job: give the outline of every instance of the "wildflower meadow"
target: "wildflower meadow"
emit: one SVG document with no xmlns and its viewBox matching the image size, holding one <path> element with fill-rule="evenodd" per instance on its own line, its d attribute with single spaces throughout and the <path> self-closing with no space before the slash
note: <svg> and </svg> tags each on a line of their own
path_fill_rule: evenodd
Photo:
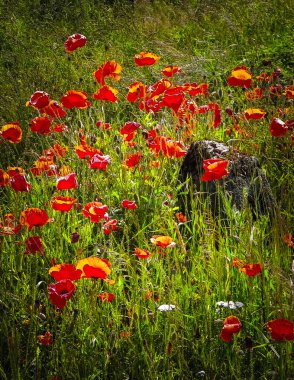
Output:
<svg viewBox="0 0 294 380">
<path fill-rule="evenodd" d="M 22 1 L 1 1 L 1 12 L 0 197 L 0 334 L 0 378 L 4 380 L 79 380 L 236 379 L 291 380 L 294 374 L 293 259 L 294 237 L 292 208 L 294 192 L 293 178 L 294 98 L 292 33 L 294 14 L 290 1 L 161 1 Z M 178 173 L 192 143 L 203 140 L 225 143 L 231 153 L 255 157 L 268 181 L 274 202 L 269 213 L 253 213 L 249 203 L 236 208 L 224 185 L 232 167 L 231 158 L 210 157 L 199 162 L 202 171 L 196 186 L 190 177 L 182 184 Z M 206 183 L 213 183 L 225 206 L 225 217 L 217 215 L 205 192 Z"/>
</svg>

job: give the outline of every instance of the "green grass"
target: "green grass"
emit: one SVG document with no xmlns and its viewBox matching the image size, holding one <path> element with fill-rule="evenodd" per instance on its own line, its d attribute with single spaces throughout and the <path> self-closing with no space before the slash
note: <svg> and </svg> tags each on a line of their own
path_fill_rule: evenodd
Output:
<svg viewBox="0 0 294 380">
<path fill-rule="evenodd" d="M 282 71 L 281 85 L 292 84 L 293 55 L 292 40 L 293 11 L 290 1 L 138 1 L 20 1 L 0 1 L 1 28 L 0 33 L 0 85 L 1 89 L 0 126 L 18 120 L 23 130 L 23 139 L 17 146 L 3 140 L 0 145 L 0 168 L 7 171 L 7 166 L 23 166 L 32 187 L 29 193 L 16 192 L 10 187 L 0 188 L 0 221 L 6 213 L 12 213 L 19 219 L 21 211 L 28 207 L 45 208 L 53 222 L 30 231 L 26 228 L 14 236 L 0 236 L 0 335 L 0 378 L 17 380 L 28 379 L 120 379 L 290 379 L 294 370 L 290 354 L 294 352 L 292 341 L 272 341 L 265 324 L 275 318 L 293 319 L 292 251 L 282 239 L 293 227 L 293 154 L 290 134 L 276 139 L 271 136 L 267 127 L 279 108 L 290 108 L 283 120 L 293 119 L 293 103 L 282 96 L 274 100 L 268 96 L 253 102 L 247 101 L 241 88 L 227 87 L 226 79 L 234 67 L 241 64 L 249 66 L 254 75 L 280 67 Z M 202 197 L 193 198 L 191 218 L 181 225 L 174 216 L 179 209 L 177 198 L 180 187 L 177 179 L 182 159 L 155 156 L 146 145 L 143 131 L 161 125 L 161 135 L 183 141 L 187 148 L 193 141 L 205 138 L 227 142 L 242 152 L 257 156 L 267 175 L 278 204 L 279 214 L 273 224 L 264 216 L 254 222 L 249 209 L 237 214 L 227 203 L 228 224 L 213 219 L 206 201 Z M 156 114 L 148 114 L 125 100 L 128 85 L 138 79 L 149 86 L 161 78 L 161 69 L 166 65 L 180 65 L 183 73 L 171 79 L 175 85 L 191 82 L 209 83 L 209 96 L 197 98 L 197 104 L 219 103 L 224 121 L 218 129 L 210 128 L 211 114 L 197 115 L 197 124 L 191 136 L 186 139 L 183 129 L 176 129 L 177 120 L 170 110 L 165 109 Z M 119 90 L 119 103 L 113 104 L 92 100 L 92 107 L 84 110 L 70 110 L 64 119 L 69 132 L 44 136 L 30 131 L 29 121 L 39 113 L 25 104 L 35 90 L 44 90 L 57 100 L 69 89 L 84 90 L 90 95 L 99 87 L 91 74 L 104 62 L 113 59 L 123 66 L 121 81 L 106 80 Z M 107 259 L 113 264 L 110 277 L 116 281 L 113 285 L 95 279 L 81 279 L 76 282 L 76 291 L 63 310 L 56 309 L 48 298 L 47 285 L 54 282 L 48 272 L 54 258 L 59 263 L 76 263 L 79 259 L 96 255 Z M 57 142 L 68 147 L 68 155 L 57 162 L 58 166 L 69 165 L 76 174 L 79 185 L 78 189 L 56 192 L 56 177 L 33 176 L 29 170 L 42 152 Z M 111 163 L 106 171 L 91 170 L 75 153 L 74 147 L 79 144 L 79 128 L 85 129 L 87 143 L 110 155 Z M 106 236 L 101 229 L 102 223 L 92 223 L 82 215 L 81 208 L 96 198 L 108 206 L 110 218 L 119 220 L 117 230 Z M 224 112 L 228 106 L 241 116 L 245 109 L 253 107 L 265 109 L 268 113 L 263 120 L 239 123 L 252 137 L 246 137 L 233 130 L 233 121 Z M 224 343 L 219 337 L 224 319 L 233 313 L 242 321 L 242 330 L 235 335 L 232 343 Z M 51 210 L 50 201 L 53 194 L 74 196 L 81 205 L 66 213 Z M 248 277 L 232 266 L 233 257 L 262 263 L 263 270 L 260 276 Z M 119 130 L 128 120 L 140 122 L 142 126 L 134 139 L 138 145 L 130 147 L 123 142 Z M 86 46 L 69 55 L 64 52 L 63 44 L 67 37 L 77 31 L 89 38 Z M 162 57 L 155 66 L 141 68 L 134 65 L 133 56 L 141 51 L 151 51 Z M 26 237 L 40 235 L 44 246 L 44 255 L 24 255 Z M 175 247 L 161 250 L 150 243 L 152 235 L 170 235 L 176 243 Z M 126 155 L 135 151 L 143 151 L 140 167 L 128 170 L 121 165 Z M 241 301 L 245 306 L 239 310 L 217 309 L 216 301 Z M 42 346 L 36 338 L 48 330 L 53 334 L 52 346 Z M 133 254 L 136 247 L 148 249 L 153 255 L 150 259 L 140 260 Z M 116 297 L 112 303 L 100 302 L 96 295 L 102 292 L 114 293 Z M 122 199 L 136 200 L 137 210 L 124 210 L 121 206 Z M 112 129 L 104 132 L 94 125 L 99 118 L 111 123 Z M 156 307 L 162 304 L 173 304 L 177 309 L 161 313 Z M 160 299 L 144 299 L 147 291 L 156 292 Z M 81 235 L 78 243 L 71 243 L 71 234 L 76 231 Z M 149 163 L 152 159 L 160 162 L 160 168 L 150 168 Z M 263 60 L 272 61 L 264 66 Z M 131 334 L 123 338 L 122 332 Z"/>
</svg>

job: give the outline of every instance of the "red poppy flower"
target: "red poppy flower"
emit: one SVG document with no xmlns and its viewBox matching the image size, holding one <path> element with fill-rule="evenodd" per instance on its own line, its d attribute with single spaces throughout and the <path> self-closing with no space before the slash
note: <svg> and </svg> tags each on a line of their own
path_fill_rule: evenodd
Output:
<svg viewBox="0 0 294 380">
<path fill-rule="evenodd" d="M 60 133 L 68 131 L 68 128 L 66 124 L 64 123 L 58 123 L 54 122 L 52 123 L 51 132 L 58 133 Z"/>
<path fill-rule="evenodd" d="M 87 39 L 85 36 L 78 33 L 77 33 L 68 37 L 64 44 L 64 46 L 65 52 L 70 53 L 71 53 L 77 49 L 82 47 L 86 44 L 87 40 Z"/>
<path fill-rule="evenodd" d="M 271 78 L 271 74 L 269 73 L 264 72 L 262 73 L 257 76 L 256 77 L 257 80 L 261 82 L 263 82 L 263 81 L 267 83 L 269 82 Z"/>
<path fill-rule="evenodd" d="M 167 107 L 173 109 L 174 112 L 177 113 L 180 107 L 183 102 L 185 96 L 182 87 L 173 87 L 175 88 L 170 88 L 165 91 L 163 96 L 162 99 L 163 104 Z"/>
<path fill-rule="evenodd" d="M 263 95 L 263 90 L 260 88 L 255 88 L 251 91 L 247 91 L 245 92 L 245 96 L 247 100 L 252 101 L 257 99 L 261 99 Z"/>
<path fill-rule="evenodd" d="M 15 221 L 15 218 L 13 214 L 9 213 L 10 214 L 5 214 L 3 218 L 5 220 L 1 221 L 0 219 L 0 235 L 5 235 L 7 236 L 16 234 L 21 231 L 22 226 Z"/>
<path fill-rule="evenodd" d="M 0 187 L 6 187 L 4 186 L 8 185 L 10 177 L 3 169 L 0 169 Z"/>
<path fill-rule="evenodd" d="M 86 92 L 73 90 L 68 90 L 65 95 L 62 96 L 60 101 L 61 101 L 63 107 L 69 109 L 76 108 L 80 109 L 84 109 L 90 106 L 91 104 L 87 99 L 88 96 Z"/>
<path fill-rule="evenodd" d="M 129 141 L 134 137 L 136 132 L 141 126 L 142 125 L 134 121 L 129 121 L 124 124 L 124 125 L 120 130 L 120 134 L 124 136 L 124 141 Z"/>
<path fill-rule="evenodd" d="M 71 297 L 75 291 L 76 288 L 74 284 L 71 280 L 67 279 L 62 279 L 64 280 L 61 280 L 56 283 L 49 284 L 48 287 L 49 298 L 50 300 L 57 308 L 62 309 L 65 307 L 66 303 Z"/>
<path fill-rule="evenodd" d="M 167 77 L 171 77 L 177 73 L 180 73 L 182 69 L 177 66 L 167 66 L 161 71 L 163 75 Z"/>
<path fill-rule="evenodd" d="M 129 209 L 137 209 L 137 206 L 135 201 L 131 201 L 125 199 L 121 202 L 121 206 L 124 208 Z"/>
<path fill-rule="evenodd" d="M 99 299 L 103 302 L 112 302 L 114 300 L 115 296 L 115 294 L 104 292 L 97 295 L 98 300 Z"/>
<path fill-rule="evenodd" d="M 278 118 L 273 118 L 270 124 L 269 128 L 270 132 L 273 137 L 281 137 L 286 135 L 288 131 L 288 127 L 285 122 Z"/>
<path fill-rule="evenodd" d="M 141 66 L 149 66 L 154 64 L 161 58 L 159 57 L 153 53 L 149 52 L 140 52 L 139 54 L 135 55 L 134 60 L 136 65 Z"/>
<path fill-rule="evenodd" d="M 105 84 L 105 78 L 110 77 L 117 81 L 120 79 L 120 74 L 122 69 L 121 65 L 116 62 L 117 61 L 111 60 L 113 61 L 108 61 L 104 63 L 94 72 L 94 76 L 96 80 L 100 85 L 104 86 Z"/>
<path fill-rule="evenodd" d="M 20 221 L 21 225 L 27 226 L 30 231 L 34 226 L 38 227 L 42 227 L 43 226 L 47 223 L 51 221 L 48 216 L 47 212 L 44 210 L 37 208 L 28 208 L 21 212 Z"/>
<path fill-rule="evenodd" d="M 266 114 L 266 112 L 264 110 L 256 108 L 251 108 L 244 111 L 245 118 L 248 120 L 252 119 L 259 120 L 263 118 Z"/>
<path fill-rule="evenodd" d="M 225 318 L 223 327 L 221 332 L 220 337 L 224 342 L 231 342 L 233 334 L 238 333 L 241 329 L 242 325 L 239 319 L 239 318 L 236 317 L 232 315 L 226 318 Z"/>
<path fill-rule="evenodd" d="M 108 155 L 94 154 L 96 155 L 93 155 L 89 163 L 89 168 L 94 169 L 106 170 L 108 165 L 110 164 L 110 156 Z"/>
<path fill-rule="evenodd" d="M 231 75 L 227 80 L 227 84 L 231 86 L 238 86 L 247 88 L 251 87 L 252 83 L 252 77 L 250 73 L 248 72 L 248 68 L 245 66 L 239 66 L 232 70 Z"/>
<path fill-rule="evenodd" d="M 10 123 L 5 125 L 1 127 L 0 135 L 3 139 L 8 141 L 13 144 L 16 144 L 20 142 L 22 137 L 22 130 L 19 125 L 19 122 L 12 122 Z"/>
<path fill-rule="evenodd" d="M 257 263 L 253 264 L 244 264 L 243 266 L 239 267 L 239 270 L 244 273 L 248 276 L 254 276 L 260 274 L 262 272 L 262 268 L 261 264 Z"/>
<path fill-rule="evenodd" d="M 104 120 L 99 120 L 96 122 L 96 126 L 104 130 L 108 130 L 111 129 L 111 125 L 109 123 L 102 121 Z"/>
<path fill-rule="evenodd" d="M 67 114 L 62 107 L 57 101 L 53 100 L 51 100 L 47 106 L 43 108 L 42 108 L 38 111 L 42 114 L 46 114 L 46 115 L 54 118 L 58 118 L 58 119 L 63 117 Z"/>
<path fill-rule="evenodd" d="M 228 160 L 227 160 L 215 158 L 213 159 L 207 159 L 203 161 L 203 167 L 205 171 L 204 175 L 201 178 L 201 180 L 207 182 L 207 181 L 216 180 L 220 180 L 223 176 L 227 176 L 228 174 L 226 168 L 228 165 Z"/>
<path fill-rule="evenodd" d="M 33 254 L 39 252 L 42 256 L 44 248 L 40 237 L 38 236 L 30 236 L 32 237 L 28 237 L 25 242 L 26 246 L 26 252 L 25 250 L 24 254 Z"/>
<path fill-rule="evenodd" d="M 27 181 L 25 175 L 17 173 L 11 178 L 11 182 L 10 183 L 12 188 L 16 191 L 25 192 L 29 192 L 31 188 L 31 186 Z"/>
<path fill-rule="evenodd" d="M 49 94 L 43 91 L 37 91 L 31 95 L 30 100 L 26 102 L 26 106 L 31 106 L 38 109 L 41 108 L 45 107 L 49 104 L 50 98 Z"/>
<path fill-rule="evenodd" d="M 111 264 L 108 260 L 95 257 L 87 257 L 89 258 L 82 259 L 78 261 L 76 265 L 76 269 L 78 269 L 82 271 L 82 273 L 81 277 L 84 278 L 95 278 L 106 279 L 108 275 L 109 275 L 111 271 L 110 266 L 111 268 Z"/>
<path fill-rule="evenodd" d="M 105 219 L 105 221 L 108 217 L 107 210 L 108 210 L 108 206 L 103 204 L 99 202 L 94 201 L 94 202 L 87 203 L 82 210 L 82 212 L 86 218 L 90 217 L 91 222 L 95 223 L 100 222 L 101 218 Z"/>
<path fill-rule="evenodd" d="M 142 83 L 139 81 L 138 81 L 131 84 L 130 84 L 128 93 L 126 99 L 130 102 L 134 102 L 139 99 L 141 99 L 145 97 L 146 90 L 146 86 Z"/>
<path fill-rule="evenodd" d="M 102 227 L 103 232 L 107 235 L 116 230 L 117 226 L 117 220 L 115 219 L 111 219 L 107 221 Z"/>
<path fill-rule="evenodd" d="M 36 132 L 41 134 L 46 135 L 50 133 L 51 120 L 46 116 L 38 116 L 40 117 L 36 117 L 30 121 L 30 128 L 32 132 Z"/>
<path fill-rule="evenodd" d="M 171 248 L 175 246 L 176 244 L 172 239 L 170 236 L 167 236 L 155 235 L 150 239 L 151 243 L 152 243 L 155 245 L 166 248 Z"/>
<path fill-rule="evenodd" d="M 34 176 L 38 176 L 42 174 L 44 172 L 49 176 L 53 176 L 57 174 L 57 171 L 56 166 L 51 158 L 47 156 L 42 156 L 36 161 L 35 161 L 33 166 L 30 170 Z"/>
<path fill-rule="evenodd" d="M 12 177 L 17 174 L 25 174 L 25 172 L 23 168 L 21 167 L 10 167 L 10 165 L 7 169 L 7 174 L 11 177 Z"/>
<path fill-rule="evenodd" d="M 47 331 L 44 335 L 38 335 L 37 338 L 38 341 L 41 345 L 46 346 L 50 346 L 52 343 L 52 336 L 53 336 L 51 332 Z"/>
<path fill-rule="evenodd" d="M 71 173 L 63 177 L 58 178 L 57 181 L 57 189 L 60 190 L 66 190 L 74 188 L 78 188 L 78 184 L 75 173 Z"/>
<path fill-rule="evenodd" d="M 137 166 L 140 161 L 141 158 L 143 154 L 141 152 L 137 152 L 137 153 L 127 155 L 126 159 L 124 160 L 123 165 L 129 168 Z"/>
<path fill-rule="evenodd" d="M 59 211 L 66 212 L 70 211 L 76 202 L 77 201 L 75 198 L 71 197 L 58 196 L 54 196 L 51 200 L 51 205 L 54 210 Z"/>
<path fill-rule="evenodd" d="M 51 267 L 49 270 L 49 274 L 57 281 L 68 279 L 72 281 L 78 280 L 80 279 L 82 274 L 82 270 L 80 269 L 76 269 L 76 267 L 72 264 L 67 264 L 63 263 Z"/>
<path fill-rule="evenodd" d="M 118 90 L 109 86 L 105 85 L 99 89 L 93 94 L 93 98 L 97 100 L 113 102 L 117 103 L 118 97 L 117 99 Z"/>
<path fill-rule="evenodd" d="M 148 251 L 149 250 L 139 248 L 135 248 L 135 254 L 138 258 L 143 259 L 147 259 L 153 255 Z"/>
<path fill-rule="evenodd" d="M 267 323 L 267 328 L 269 331 L 273 340 L 279 340 L 277 341 L 283 340 L 287 340 L 289 341 L 294 340 L 294 324 L 292 321 L 284 319 L 274 319 L 276 320 L 272 320 Z"/>
</svg>

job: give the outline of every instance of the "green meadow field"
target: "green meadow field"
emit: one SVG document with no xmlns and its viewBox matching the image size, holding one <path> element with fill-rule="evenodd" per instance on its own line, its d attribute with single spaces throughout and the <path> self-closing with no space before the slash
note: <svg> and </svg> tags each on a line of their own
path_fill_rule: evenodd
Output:
<svg viewBox="0 0 294 380">
<path fill-rule="evenodd" d="M 232 0 L 145 0 L 123 1 L 73 0 L 0 0 L 0 359 L 0 380 L 168 380 L 206 379 L 291 380 L 294 373 L 293 255 L 294 241 L 294 172 L 293 153 L 294 133 L 293 30 L 294 10 L 292 0 Z M 275 201 L 269 213 L 253 213 L 248 203 L 239 212 L 225 192 L 225 180 L 233 166 L 229 158 L 199 162 L 202 172 L 196 189 L 189 178 L 184 185 L 178 180 L 181 166 L 192 144 L 201 140 L 222 142 L 240 155 L 256 157 L 269 183 Z M 217 194 L 224 202 L 226 218 L 216 217 L 205 191 L 207 184 L 215 184 Z M 188 210 L 180 199 L 190 205 Z"/>
</svg>

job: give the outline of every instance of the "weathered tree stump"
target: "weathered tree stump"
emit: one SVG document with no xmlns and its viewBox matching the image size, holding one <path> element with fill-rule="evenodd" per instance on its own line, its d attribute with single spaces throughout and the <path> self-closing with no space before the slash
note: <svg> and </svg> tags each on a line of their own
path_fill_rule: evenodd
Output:
<svg viewBox="0 0 294 380">
<path fill-rule="evenodd" d="M 276 202 L 273 196 L 270 185 L 256 157 L 246 155 L 233 150 L 228 146 L 222 143 L 206 140 L 201 140 L 192 144 L 185 157 L 179 173 L 178 180 L 182 185 L 179 194 L 179 199 L 182 210 L 186 213 L 191 212 L 191 189 L 195 198 L 198 195 L 204 196 L 208 203 L 213 216 L 226 219 L 226 207 L 225 203 L 231 202 L 231 205 L 240 211 L 250 207 L 254 220 L 262 215 L 268 215 L 272 220 L 276 211 Z M 213 158 L 220 158 L 229 160 L 228 175 L 217 181 L 202 182 L 200 179 L 204 172 L 203 165 L 203 160 Z"/>
</svg>

